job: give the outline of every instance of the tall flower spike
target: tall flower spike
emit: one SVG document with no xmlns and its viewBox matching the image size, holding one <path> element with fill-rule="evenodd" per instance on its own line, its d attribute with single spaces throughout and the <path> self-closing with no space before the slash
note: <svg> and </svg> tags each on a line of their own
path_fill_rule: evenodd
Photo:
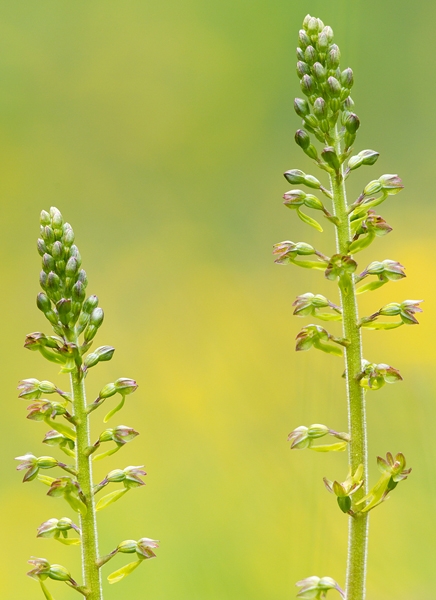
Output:
<svg viewBox="0 0 436 600">
<path fill-rule="evenodd" d="M 105 417 L 105 421 L 123 408 L 126 396 L 135 391 L 139 385 L 133 379 L 122 377 L 103 387 L 96 402 L 86 406 L 85 378 L 91 368 L 112 359 L 115 349 L 106 344 L 89 351 L 104 320 L 104 314 L 96 295 L 87 295 L 88 280 L 71 225 L 65 222 L 59 210 L 53 206 L 49 211 L 42 211 L 40 217 L 40 236 L 36 247 L 43 263 L 39 279 L 42 290 L 37 297 L 36 304 L 52 328 L 54 335 L 36 331 L 26 336 L 25 348 L 39 352 L 42 357 L 59 365 L 61 372 L 69 375 L 71 391 L 64 391 L 52 382 L 34 378 L 24 379 L 18 384 L 19 397 L 30 401 L 28 419 L 46 424 L 49 429 L 42 442 L 69 455 L 72 466 L 49 456 L 36 456 L 29 453 L 17 458 L 21 461 L 17 469 L 25 471 L 24 482 L 36 480 L 48 487 L 47 495 L 64 501 L 78 514 L 79 526 L 68 518 L 52 518 L 42 523 L 37 530 L 37 537 L 53 539 L 67 545 L 81 544 L 84 584 L 80 586 L 62 566 L 37 558 L 30 561 L 34 567 L 28 575 L 38 580 L 45 598 L 54 600 L 45 583 L 47 579 L 62 581 L 90 600 L 103 600 L 103 594 L 100 568 L 105 561 L 98 554 L 97 511 L 119 499 L 132 488 L 143 486 L 143 468 L 134 466 L 112 470 L 101 484 L 95 485 L 92 474 L 92 455 L 102 442 L 112 441 L 116 445 L 96 458 L 110 456 L 139 434 L 134 428 L 121 425 L 105 430 L 93 446 L 90 441 L 90 414 L 107 399 L 119 393 L 121 400 Z M 155 556 L 153 549 L 158 545 L 148 538 L 143 538 L 134 545 L 139 563 Z M 110 482 L 122 482 L 122 488 L 103 497 L 95 504 L 94 494 Z M 110 583 L 120 580 L 136 568 L 130 564 L 111 576 Z M 61 468 L 69 475 L 53 477 L 43 474 L 43 469 Z M 44 396 L 58 394 L 57 401 Z"/>
<path fill-rule="evenodd" d="M 340 65 L 342 53 L 334 40 L 333 30 L 317 18 L 307 14 L 298 36 L 296 72 L 299 79 L 302 96 L 295 99 L 293 108 L 302 122 L 294 135 L 296 143 L 329 179 L 328 183 L 293 167 L 284 173 L 287 182 L 298 187 L 284 193 L 285 206 L 293 210 L 301 220 L 322 232 L 320 224 L 301 210 L 307 208 L 320 211 L 335 229 L 336 248 L 327 256 L 316 250 L 312 243 L 285 241 L 275 245 L 273 251 L 276 263 L 323 271 L 326 279 L 337 284 L 341 303 L 333 303 L 324 296 L 308 293 L 298 296 L 293 305 L 295 315 L 316 317 L 326 321 L 342 321 L 342 334 L 339 338 L 318 325 L 309 324 L 297 334 L 296 351 L 304 351 L 313 347 L 329 353 L 344 357 L 349 430 L 349 434 L 339 434 L 320 424 L 296 427 L 289 436 L 292 449 L 309 449 L 328 452 L 348 448 L 348 475 L 344 482 L 325 480 L 326 488 L 336 496 L 340 509 L 349 515 L 349 538 L 346 593 L 330 578 L 310 577 L 298 583 L 301 588 L 297 597 L 311 599 L 324 598 L 328 590 L 337 590 L 346 600 L 362 600 L 365 596 L 368 529 L 368 511 L 386 498 L 388 493 L 409 473 L 401 456 L 379 459 L 379 466 L 383 471 L 380 480 L 372 490 L 368 491 L 365 390 L 377 390 L 387 384 L 402 380 L 398 370 L 385 363 L 370 363 L 362 357 L 362 332 L 366 329 L 388 330 L 404 324 L 417 324 L 416 314 L 420 312 L 419 301 L 412 300 L 388 304 L 369 316 L 358 319 L 357 294 L 376 290 L 391 281 L 397 281 L 405 277 L 404 267 L 395 260 L 372 261 L 364 270 L 357 265 L 356 254 L 392 231 L 392 227 L 373 209 L 404 189 L 402 182 L 397 174 L 386 174 L 370 181 L 355 201 L 348 205 L 345 181 L 360 167 L 375 165 L 380 153 L 370 149 L 352 151 L 361 124 L 351 94 L 354 82 L 353 71 Z M 324 445 L 318 443 L 318 439 L 328 435 L 338 438 L 338 442 Z M 395 321 L 383 321 L 381 317 L 398 317 Z M 356 289 L 356 284 L 367 278 L 365 282 Z M 319 191 L 324 197 L 321 202 Z"/>
</svg>

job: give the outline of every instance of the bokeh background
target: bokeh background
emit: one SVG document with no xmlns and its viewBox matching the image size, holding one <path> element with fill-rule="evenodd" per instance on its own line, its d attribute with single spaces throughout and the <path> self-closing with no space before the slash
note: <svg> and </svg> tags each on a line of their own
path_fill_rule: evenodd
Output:
<svg viewBox="0 0 436 600">
<path fill-rule="evenodd" d="M 272 264 L 271 245 L 284 239 L 309 241 L 330 254 L 334 241 L 328 225 L 323 236 L 300 223 L 282 205 L 281 197 L 288 187 L 281 174 L 291 167 L 314 172 L 313 164 L 292 141 L 299 121 L 292 109 L 293 97 L 301 94 L 294 69 L 297 31 L 307 11 L 332 25 L 343 54 L 342 67 L 352 66 L 356 80 L 353 95 L 362 124 L 355 149 L 374 148 L 382 154 L 376 167 L 359 169 L 349 181 L 351 198 L 370 180 L 384 173 L 400 173 L 407 188 L 380 209 L 395 231 L 358 256 L 363 266 L 375 259 L 392 258 L 407 265 L 407 279 L 361 298 L 362 315 L 389 301 L 426 298 L 420 326 L 364 334 L 365 356 L 375 362 L 388 362 L 402 371 L 404 382 L 367 395 L 372 481 L 376 478 L 375 456 L 403 450 L 414 473 L 371 517 L 368 593 L 370 600 L 435 598 L 436 501 L 434 372 L 435 180 L 436 4 L 429 2 L 381 1 L 209 0 L 1 1 L 0 5 L 0 166 L 2 285 L 2 371 L 0 597 L 27 600 L 43 597 L 36 583 L 25 577 L 27 557 L 34 554 L 65 565 L 79 578 L 79 550 L 34 537 L 36 527 L 48 517 L 70 515 L 61 500 L 49 499 L 38 482 L 22 486 L 12 458 L 27 451 L 44 454 L 42 425 L 25 420 L 25 402 L 16 399 L 16 381 L 27 376 L 54 380 L 62 387 L 68 384 L 55 368 L 21 346 L 26 333 L 48 327 L 35 305 L 40 265 L 35 248 L 39 210 L 57 205 L 74 227 L 90 281 L 89 291 L 97 293 L 107 315 L 97 341 L 117 347 L 114 359 L 92 371 L 87 381 L 91 400 L 103 384 L 120 376 L 136 377 L 141 387 L 128 401 L 120 422 L 138 428 L 141 437 L 97 469 L 97 477 L 118 466 L 146 464 L 148 484 L 100 514 L 101 550 L 107 552 L 123 539 L 146 536 L 162 540 L 158 559 L 145 564 L 126 581 L 106 588 L 105 598 L 172 600 L 284 600 L 295 596 L 294 581 L 313 574 L 332 576 L 343 584 L 346 554 L 346 520 L 322 485 L 322 477 L 344 478 L 347 456 L 290 451 L 285 436 L 296 426 L 319 421 L 339 430 L 347 428 L 341 360 L 315 352 L 294 354 L 294 337 L 305 321 L 293 318 L 291 304 L 297 294 L 312 290 L 336 299 L 336 287 L 318 274 Z M 50 583 L 57 600 L 75 597 L 65 585 Z M 95 414 L 94 435 L 103 427 Z"/>
</svg>

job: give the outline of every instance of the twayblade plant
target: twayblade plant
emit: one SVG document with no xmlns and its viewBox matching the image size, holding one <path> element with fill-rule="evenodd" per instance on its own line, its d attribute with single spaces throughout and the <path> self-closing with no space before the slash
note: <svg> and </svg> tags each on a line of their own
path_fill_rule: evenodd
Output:
<svg viewBox="0 0 436 600">
<path fill-rule="evenodd" d="M 386 458 L 377 457 L 380 478 L 370 489 L 368 484 L 367 443 L 365 394 L 402 379 L 398 370 L 386 364 L 375 364 L 363 359 L 361 333 L 363 329 L 385 330 L 418 323 L 414 313 L 421 312 L 419 299 L 390 303 L 366 317 L 358 318 L 357 295 L 376 290 L 391 281 L 396 281 L 405 277 L 404 266 L 393 260 L 373 261 L 357 275 L 357 263 L 353 256 L 370 245 L 376 238 L 388 234 L 392 228 L 373 209 L 404 188 L 398 175 L 387 174 L 369 182 L 355 201 L 348 203 L 346 192 L 346 180 L 357 168 L 374 165 L 380 153 L 367 149 L 353 155 L 353 146 L 360 123 L 350 93 L 353 82 L 353 72 L 349 67 L 341 72 L 339 47 L 333 43 L 333 30 L 319 19 L 307 15 L 299 34 L 297 72 L 305 99 L 295 98 L 294 109 L 303 121 L 303 128 L 296 132 L 295 141 L 328 177 L 329 185 L 324 186 L 318 179 L 299 170 L 289 170 L 283 175 L 291 185 L 303 185 L 324 195 L 325 200 L 299 189 L 292 189 L 284 194 L 284 204 L 295 212 L 304 223 L 322 232 L 321 224 L 302 210 L 309 209 L 320 211 L 336 234 L 336 249 L 328 256 L 306 242 L 285 241 L 274 246 L 275 262 L 322 271 L 328 280 L 337 282 L 341 304 L 336 304 L 320 294 L 306 293 L 296 298 L 294 315 L 315 317 L 323 321 L 342 321 L 343 335 L 338 338 L 316 323 L 305 326 L 297 336 L 296 351 L 305 351 L 314 348 L 336 356 L 344 356 L 349 433 L 338 432 L 322 424 L 296 427 L 289 436 L 292 449 L 309 449 L 319 452 L 341 451 L 348 447 L 348 471 L 344 472 L 344 481 L 324 479 L 326 489 L 336 497 L 339 508 L 349 519 L 348 557 L 345 592 L 333 578 L 312 576 L 298 582 L 298 597 L 308 599 L 323 599 L 329 590 L 336 590 L 345 600 L 364 600 L 365 592 L 369 512 L 386 500 L 397 484 L 409 475 L 404 455 L 387 453 Z M 319 154 L 312 142 L 314 136 L 323 146 Z M 319 438 L 333 437 L 332 443 L 318 443 Z M 383 317 L 394 317 L 390 322 Z"/>
<path fill-rule="evenodd" d="M 70 391 L 64 391 L 52 382 L 33 379 L 22 380 L 19 385 L 19 397 L 31 401 L 27 418 L 44 423 L 49 429 L 43 440 L 46 445 L 59 448 L 67 457 L 67 464 L 51 456 L 36 456 L 30 453 L 17 458 L 20 462 L 18 470 L 25 470 L 23 482 L 38 481 L 49 487 L 48 496 L 63 499 L 75 514 L 73 519 L 66 517 L 48 519 L 38 527 L 37 536 L 41 538 L 51 538 L 67 545 L 81 545 L 83 583 L 79 584 L 64 566 L 49 563 L 45 558 L 33 558 L 29 561 L 34 567 L 28 574 L 39 582 L 46 600 L 54 600 L 46 584 L 47 579 L 64 582 L 89 600 L 103 600 L 101 567 L 119 553 L 134 554 L 136 559 L 112 573 L 108 578 L 109 583 L 120 582 L 145 560 L 155 557 L 156 541 L 148 538 L 121 541 L 108 555 L 99 556 L 96 513 L 118 500 L 130 490 L 144 485 L 142 478 L 146 474 L 142 466 L 128 466 L 123 469 L 111 470 L 100 483 L 93 483 L 92 462 L 112 455 L 137 436 L 138 432 L 131 427 L 120 425 L 104 430 L 92 444 L 89 417 L 108 399 L 118 395 L 121 401 L 104 416 L 104 423 L 108 422 L 124 405 L 126 397 L 137 389 L 137 383 L 131 378 L 121 378 L 103 386 L 94 402 L 87 404 L 85 386 L 85 379 L 91 368 L 112 358 L 115 350 L 112 346 L 101 346 L 88 353 L 105 316 L 94 294 L 86 298 L 87 276 L 81 265 L 82 261 L 71 225 L 64 222 L 59 210 L 53 207 L 48 212 L 42 211 L 40 219 L 41 235 L 37 245 L 42 261 L 40 284 L 43 290 L 37 297 L 37 305 L 51 324 L 54 336 L 35 331 L 26 337 L 25 347 L 39 352 L 46 359 L 59 365 L 61 373 L 70 375 Z M 104 495 L 96 502 L 97 494 L 112 483 L 123 484 L 121 488 Z M 41 472 L 50 469 L 61 469 L 54 478 Z M 112 443 L 109 450 L 98 453 L 101 444 Z M 57 401 L 45 399 L 48 395 L 58 397 Z"/>
</svg>

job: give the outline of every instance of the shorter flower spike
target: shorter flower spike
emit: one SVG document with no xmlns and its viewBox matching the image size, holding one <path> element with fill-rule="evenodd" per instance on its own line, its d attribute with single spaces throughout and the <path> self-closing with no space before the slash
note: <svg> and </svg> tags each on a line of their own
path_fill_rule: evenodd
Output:
<svg viewBox="0 0 436 600">
<path fill-rule="evenodd" d="M 338 591 L 341 597 L 345 599 L 345 594 L 336 581 L 329 577 L 324 577 L 320 578 L 316 576 L 312 576 L 297 582 L 296 585 L 302 589 L 297 593 L 297 597 L 309 600 L 320 600 L 326 597 L 328 590 L 334 590 Z"/>
<path fill-rule="evenodd" d="M 345 449 L 350 439 L 349 433 L 340 433 L 330 429 L 324 425 L 320 424 L 313 424 L 308 427 L 302 426 L 298 427 L 289 434 L 288 439 L 291 443 L 291 449 L 306 449 L 306 448 L 320 452 L 341 451 Z M 314 445 L 314 440 L 325 436 L 330 435 L 342 441 L 338 443 L 321 445 Z"/>
<path fill-rule="evenodd" d="M 379 389 L 385 385 L 385 383 L 395 383 L 402 380 L 402 376 L 398 370 L 386 364 L 382 363 L 379 364 L 373 363 L 363 360 L 363 368 L 357 377 L 361 387 L 374 391 Z"/>
<path fill-rule="evenodd" d="M 362 479 L 363 473 L 363 465 L 360 465 L 353 476 L 352 472 L 350 467 L 346 480 L 344 482 L 332 481 L 326 478 L 323 479 L 325 486 L 329 492 L 337 496 L 337 502 L 342 512 L 346 513 L 353 514 L 352 508 L 352 500 L 351 496 L 363 486 L 364 480 Z"/>
</svg>

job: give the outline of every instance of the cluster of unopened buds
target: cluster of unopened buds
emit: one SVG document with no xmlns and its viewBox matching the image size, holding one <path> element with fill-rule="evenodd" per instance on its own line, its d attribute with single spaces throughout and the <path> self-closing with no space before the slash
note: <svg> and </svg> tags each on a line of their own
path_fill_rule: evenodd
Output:
<svg viewBox="0 0 436 600">
<path fill-rule="evenodd" d="M 402 377 L 397 369 L 387 364 L 370 362 L 362 358 L 361 333 L 363 329 L 386 330 L 419 323 L 415 314 L 422 312 L 420 299 L 389 303 L 370 315 L 359 319 L 357 315 L 357 295 L 377 290 L 388 283 L 402 280 L 406 275 L 403 264 L 391 259 L 375 260 L 360 272 L 355 255 L 366 249 L 377 239 L 391 232 L 392 228 L 374 209 L 403 189 L 402 180 L 395 174 L 385 174 L 369 182 L 354 202 L 347 204 L 345 180 L 360 167 L 375 165 L 380 154 L 370 148 L 353 154 L 353 147 L 360 124 L 350 93 L 354 80 L 352 69 L 340 69 L 340 50 L 333 40 L 333 30 L 318 19 L 307 14 L 300 32 L 297 53 L 297 72 L 304 98 L 295 98 L 294 107 L 303 124 L 295 135 L 295 141 L 323 172 L 328 173 L 330 185 L 325 185 L 314 176 L 299 169 L 292 169 L 283 173 L 286 181 L 296 187 L 284 193 L 284 205 L 293 210 L 302 221 L 319 232 L 323 231 L 322 224 L 306 213 L 311 210 L 320 214 L 336 229 L 336 251 L 329 255 L 312 244 L 287 240 L 274 245 L 273 252 L 276 264 L 293 265 L 323 272 L 326 279 L 338 284 L 341 302 L 332 301 L 324 295 L 308 292 L 298 296 L 293 304 L 295 316 L 310 317 L 326 322 L 342 322 L 342 335 L 336 335 L 316 323 L 303 326 L 296 338 L 296 351 L 305 351 L 313 348 L 338 356 L 345 356 L 345 374 L 349 403 L 350 433 L 340 433 L 322 424 L 296 427 L 288 436 L 292 449 L 307 449 L 327 453 L 349 449 L 349 470 L 344 482 L 324 478 L 325 487 L 336 497 L 340 510 L 350 516 L 351 531 L 360 527 L 358 536 L 351 535 L 346 593 L 330 578 L 310 577 L 297 583 L 300 589 L 297 597 L 311 599 L 324 598 L 329 590 L 336 590 L 343 597 L 357 599 L 365 596 L 364 565 L 356 563 L 367 554 L 355 548 L 353 539 L 359 539 L 366 543 L 365 515 L 388 498 L 391 491 L 410 474 L 403 454 L 387 454 L 385 459 L 377 458 L 381 476 L 374 486 L 369 490 L 366 454 L 365 391 L 377 391 L 386 384 L 401 381 Z M 320 152 L 316 149 L 312 135 L 324 146 Z M 320 438 L 335 438 L 328 443 L 319 443 Z"/>
<path fill-rule="evenodd" d="M 79 520 L 77 525 L 71 517 L 51 518 L 38 526 L 37 538 L 50 538 L 66 545 L 81 545 L 85 581 L 80 585 L 63 566 L 50 563 L 44 558 L 32 558 L 29 562 L 34 566 L 28 574 L 39 582 L 46 600 L 53 599 L 46 583 L 48 579 L 63 582 L 91 600 L 103 599 L 100 568 L 117 554 L 136 554 L 136 560 L 113 572 L 108 578 L 109 583 L 119 582 L 146 560 L 154 557 L 158 542 L 149 538 L 121 542 L 108 556 L 99 557 L 96 521 L 96 512 L 109 506 L 132 489 L 144 486 L 143 478 L 146 474 L 142 466 L 130 466 L 111 470 L 101 482 L 96 484 L 92 480 L 92 461 L 100 460 L 113 455 L 138 436 L 138 432 L 132 427 L 118 424 L 101 432 L 95 442 L 91 443 L 89 422 L 91 414 L 109 399 L 117 395 L 121 399 L 103 418 L 104 424 L 123 408 L 127 396 L 135 392 L 138 386 L 134 379 L 120 378 L 103 386 L 94 402 L 87 404 L 84 383 L 90 369 L 99 363 L 111 360 L 115 351 L 113 347 L 105 345 L 88 352 L 105 317 L 95 294 L 86 298 L 87 276 L 81 265 L 81 256 L 74 242 L 74 232 L 56 208 L 51 208 L 49 212 L 41 211 L 41 237 L 38 241 L 38 250 L 42 258 L 40 281 L 43 291 L 37 296 L 37 305 L 52 326 L 55 335 L 33 332 L 26 337 L 25 348 L 39 352 L 46 359 L 59 365 L 61 372 L 70 375 L 71 391 L 66 392 L 50 381 L 26 378 L 18 384 L 19 397 L 29 402 L 27 419 L 44 423 L 49 429 L 45 434 L 43 443 L 53 448 L 57 447 L 69 458 L 68 464 L 50 456 L 39 456 L 29 453 L 17 458 L 20 462 L 17 469 L 24 471 L 24 482 L 37 480 L 48 487 L 47 495 L 54 498 L 63 498 Z M 95 496 L 109 484 L 121 484 L 121 488 L 113 490 L 99 498 Z M 50 477 L 44 473 L 52 469 L 62 469 L 66 474 Z M 109 449 L 99 453 L 100 446 L 107 443 Z"/>
</svg>

